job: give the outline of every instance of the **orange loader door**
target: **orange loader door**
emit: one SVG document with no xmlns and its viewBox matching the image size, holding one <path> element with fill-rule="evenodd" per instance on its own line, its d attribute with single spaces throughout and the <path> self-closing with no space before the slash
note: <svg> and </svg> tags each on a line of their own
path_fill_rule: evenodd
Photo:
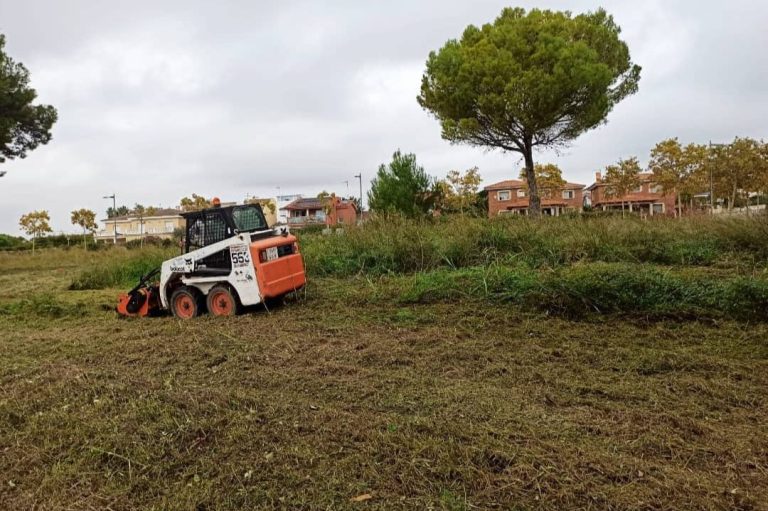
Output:
<svg viewBox="0 0 768 511">
<path fill-rule="evenodd" d="M 262 299 L 277 297 L 302 288 L 306 283 L 305 269 L 295 236 L 290 235 L 286 236 L 279 236 L 253 241 L 250 246 L 251 258 L 254 265 Z"/>
</svg>

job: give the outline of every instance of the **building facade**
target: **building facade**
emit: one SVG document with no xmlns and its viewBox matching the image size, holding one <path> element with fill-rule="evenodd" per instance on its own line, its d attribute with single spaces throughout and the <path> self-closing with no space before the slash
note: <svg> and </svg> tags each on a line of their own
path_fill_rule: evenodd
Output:
<svg viewBox="0 0 768 511">
<path fill-rule="evenodd" d="M 109 218 L 101 220 L 103 228 L 95 233 L 95 239 L 99 241 L 123 243 L 151 236 L 166 239 L 172 239 L 175 229 L 183 229 L 184 222 L 179 209 L 158 209 L 151 214 L 141 216 L 133 214 Z"/>
<path fill-rule="evenodd" d="M 629 193 L 623 196 L 616 196 L 610 193 L 610 188 L 603 178 L 600 172 L 595 173 L 595 182 L 588 187 L 590 194 L 592 208 L 605 211 L 614 210 L 622 210 L 622 202 L 626 211 L 648 216 L 657 215 L 675 215 L 676 207 L 676 195 L 671 192 L 665 194 L 663 188 L 653 181 L 653 173 L 639 173 L 640 185 Z"/>
<path fill-rule="evenodd" d="M 346 225 L 354 225 L 357 220 L 358 211 L 353 201 L 332 196 L 328 205 L 320 199 L 314 198 L 299 198 L 282 208 L 286 213 L 287 225 L 299 228 L 311 225 L 321 225 L 332 226 L 341 224 Z"/>
<path fill-rule="evenodd" d="M 358 210 L 355 202 L 337 197 L 333 197 L 333 205 L 330 209 L 330 212 L 327 216 L 327 224 L 328 226 L 341 224 L 348 225 L 356 225 L 358 218 Z"/>
<path fill-rule="evenodd" d="M 484 187 L 488 194 L 488 213 L 489 217 L 507 214 L 528 214 L 530 202 L 526 181 L 521 180 L 507 180 Z M 541 203 L 541 210 L 543 215 L 558 216 L 567 212 L 581 211 L 583 204 L 583 198 L 584 184 L 567 183 L 559 190 L 544 190 L 540 191 Z"/>
</svg>

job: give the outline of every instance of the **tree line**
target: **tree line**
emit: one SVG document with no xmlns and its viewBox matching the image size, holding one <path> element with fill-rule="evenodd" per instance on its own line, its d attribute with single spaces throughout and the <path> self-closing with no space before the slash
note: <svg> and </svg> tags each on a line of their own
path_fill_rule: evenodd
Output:
<svg viewBox="0 0 768 511">
<path fill-rule="evenodd" d="M 651 150 L 647 170 L 641 167 L 636 157 L 625 158 L 605 167 L 603 181 L 606 185 L 607 195 L 623 199 L 631 191 L 639 186 L 642 180 L 640 174 L 644 172 L 651 173 L 653 182 L 660 187 L 662 194 L 676 196 L 676 214 L 681 215 L 685 203 L 691 205 L 695 195 L 706 196 L 711 206 L 722 204 L 730 209 L 742 204 L 749 206 L 751 196 L 768 197 L 768 144 L 761 140 L 736 137 L 732 142 L 725 144 L 681 144 L 677 138 L 666 139 L 656 144 Z"/>
<path fill-rule="evenodd" d="M 51 219 L 48 210 L 38 210 L 22 215 L 19 221 L 19 225 L 22 231 L 31 237 L 33 253 L 35 249 L 36 240 L 41 237 L 53 232 L 50 223 Z M 87 241 L 88 235 L 93 235 L 99 227 L 96 221 L 96 211 L 84 208 L 71 211 L 70 220 L 72 225 L 80 227 L 83 231 L 82 235 L 84 247 L 87 248 Z M 156 215 L 160 209 L 153 206 L 147 206 L 137 203 L 131 208 L 124 205 L 108 208 L 106 212 L 108 219 L 113 219 L 117 217 L 136 216 L 140 221 L 144 218 Z M 179 208 L 183 211 L 193 211 L 207 208 L 212 206 L 211 200 L 194 193 L 190 196 L 180 199 Z M 253 199 L 264 208 L 274 213 L 277 209 L 273 201 L 262 199 Z"/>
<path fill-rule="evenodd" d="M 40 210 L 31 212 L 21 216 L 19 224 L 23 232 L 30 236 L 32 241 L 32 251 L 34 252 L 37 238 L 53 232 L 50 223 L 50 216 L 47 210 Z M 87 248 L 87 242 L 88 234 L 94 234 L 98 227 L 95 219 L 96 215 L 94 211 L 83 208 L 81 209 L 72 211 L 70 218 L 72 225 L 79 226 L 83 231 L 82 239 L 85 248 Z"/>
<path fill-rule="evenodd" d="M 624 210 L 623 199 L 643 182 L 642 173 L 652 173 L 651 179 L 664 195 L 675 195 L 677 204 L 676 213 L 682 212 L 685 204 L 690 205 L 696 195 L 706 196 L 713 205 L 722 204 L 730 209 L 741 204 L 749 205 L 750 197 L 768 199 L 768 143 L 750 138 L 737 137 L 729 144 L 681 144 L 677 138 L 666 139 L 656 144 L 651 150 L 647 169 L 641 166 L 637 157 L 624 158 L 604 168 L 602 181 L 606 186 L 606 195 L 620 199 Z M 487 193 L 479 190 L 481 179 L 477 166 L 462 172 L 451 169 L 443 180 L 432 177 L 417 162 L 415 154 L 398 151 L 393 154 L 391 162 L 380 166 L 371 184 L 368 199 L 370 210 L 379 213 L 397 213 L 408 217 L 454 213 L 480 215 L 487 215 Z M 534 164 L 533 170 L 539 196 L 546 198 L 556 195 L 566 184 L 560 168 L 553 163 Z M 527 168 L 522 168 L 519 175 L 529 197 L 531 193 Z"/>
</svg>

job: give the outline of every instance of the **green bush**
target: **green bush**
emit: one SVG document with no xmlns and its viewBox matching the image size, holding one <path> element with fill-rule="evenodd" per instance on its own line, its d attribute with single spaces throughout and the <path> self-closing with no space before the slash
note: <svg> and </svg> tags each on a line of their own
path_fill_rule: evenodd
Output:
<svg viewBox="0 0 768 511">
<path fill-rule="evenodd" d="M 0 234 L 0 250 L 15 250 L 25 248 L 28 243 L 25 239 L 21 237 L 4 234 Z"/>
</svg>

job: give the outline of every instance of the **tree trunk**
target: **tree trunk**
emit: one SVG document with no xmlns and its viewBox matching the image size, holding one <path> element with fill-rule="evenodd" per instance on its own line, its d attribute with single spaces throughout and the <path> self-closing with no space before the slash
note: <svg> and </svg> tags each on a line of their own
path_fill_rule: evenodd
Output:
<svg viewBox="0 0 768 511">
<path fill-rule="evenodd" d="M 33 235 L 32 246 L 32 252 L 34 256 L 35 250 L 35 244 L 36 236 Z"/>
<path fill-rule="evenodd" d="M 681 198 L 680 194 L 676 192 L 677 198 L 677 215 L 676 215 L 678 218 L 682 216 L 682 205 Z"/>
<path fill-rule="evenodd" d="M 87 236 L 85 228 L 84 231 L 83 236 L 84 246 L 84 250 L 87 250 Z"/>
<path fill-rule="evenodd" d="M 525 170 L 529 191 L 529 214 L 534 217 L 537 218 L 541 216 L 541 204 L 535 177 L 533 157 L 532 154 L 532 148 L 530 144 L 526 142 L 524 155 L 525 163 Z"/>
<path fill-rule="evenodd" d="M 622 217 L 626 216 L 625 215 L 625 204 L 623 200 L 622 200 L 621 204 L 622 210 Z"/>
</svg>

